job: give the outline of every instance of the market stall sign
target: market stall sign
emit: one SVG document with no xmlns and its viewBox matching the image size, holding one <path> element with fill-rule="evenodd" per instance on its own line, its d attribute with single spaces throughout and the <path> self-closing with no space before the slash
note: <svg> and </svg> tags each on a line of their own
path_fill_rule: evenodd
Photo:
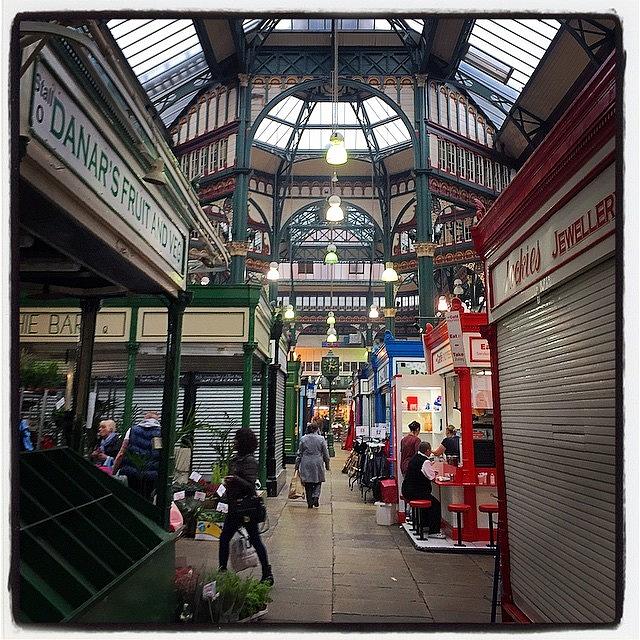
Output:
<svg viewBox="0 0 640 640">
<path fill-rule="evenodd" d="M 460 315 L 460 311 L 450 311 L 445 313 L 445 317 L 452 359 L 454 367 L 465 367 L 467 364 L 465 353 Z"/>
<path fill-rule="evenodd" d="M 35 67 L 30 117 L 30 124 L 34 135 L 70 169 L 83 180 L 100 199 L 135 231 L 137 235 L 159 255 L 176 272 L 184 278 L 186 265 L 186 230 L 176 225 L 160 206 L 132 169 L 101 133 L 99 129 L 43 63 L 39 61 Z"/>
<path fill-rule="evenodd" d="M 585 186 L 563 198 L 533 225 L 524 238 L 519 238 L 513 246 L 494 263 L 489 266 L 491 308 L 495 309 L 520 293 L 538 283 L 566 265 L 562 273 L 562 279 L 568 278 L 582 267 L 575 259 L 585 254 L 596 245 L 615 233 L 615 167 L 610 163 L 599 175 Z"/>
<path fill-rule="evenodd" d="M 430 362 L 430 373 L 432 374 L 440 372 L 449 367 L 453 364 L 453 357 L 449 342 L 447 342 L 444 346 L 430 353 L 429 364 Z"/>
<path fill-rule="evenodd" d="M 81 313 L 79 308 L 67 308 L 45 309 L 33 307 L 20 309 L 19 329 L 21 342 L 78 342 L 80 334 Z M 97 315 L 95 341 L 122 341 L 128 339 L 130 313 L 130 309 L 110 309 L 100 311 Z"/>
</svg>

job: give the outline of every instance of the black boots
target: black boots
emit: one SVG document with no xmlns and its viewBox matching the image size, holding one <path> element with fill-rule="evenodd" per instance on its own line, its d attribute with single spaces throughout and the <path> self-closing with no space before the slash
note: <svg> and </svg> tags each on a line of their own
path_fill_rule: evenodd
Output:
<svg viewBox="0 0 640 640">
<path fill-rule="evenodd" d="M 266 583 L 270 585 L 274 585 L 274 579 L 271 567 L 269 564 L 266 569 L 263 569 L 263 574 L 261 580 L 261 582 Z"/>
</svg>

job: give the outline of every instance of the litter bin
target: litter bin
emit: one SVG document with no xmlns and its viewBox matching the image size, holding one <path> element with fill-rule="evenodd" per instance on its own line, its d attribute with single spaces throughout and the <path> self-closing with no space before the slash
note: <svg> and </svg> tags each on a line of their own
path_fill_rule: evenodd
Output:
<svg viewBox="0 0 640 640">
<path fill-rule="evenodd" d="M 396 504 L 380 502 L 375 502 L 376 510 L 376 524 L 384 526 L 389 526 L 396 523 Z"/>
</svg>

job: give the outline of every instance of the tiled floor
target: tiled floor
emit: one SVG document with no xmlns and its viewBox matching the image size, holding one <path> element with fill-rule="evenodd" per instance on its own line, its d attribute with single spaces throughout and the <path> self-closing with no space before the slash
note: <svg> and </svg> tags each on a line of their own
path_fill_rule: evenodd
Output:
<svg viewBox="0 0 640 640">
<path fill-rule="evenodd" d="M 259 623 L 262 627 L 272 624 L 316 624 L 337 623 L 344 625 L 381 624 L 410 625 L 414 628 L 435 623 L 490 623 L 493 560 L 492 556 L 442 553 L 432 554 L 416 550 L 404 530 L 398 526 L 380 526 L 375 523 L 375 506 L 362 503 L 358 490 L 349 490 L 346 476 L 340 472 L 346 455 L 338 447 L 327 482 L 323 485 L 319 509 L 308 510 L 305 501 L 287 501 L 286 488 L 279 497 L 267 500 L 271 527 L 264 536 L 276 580 L 268 613 Z M 177 550 L 178 557 L 197 568 L 217 567 L 217 543 L 181 540 Z"/>
</svg>

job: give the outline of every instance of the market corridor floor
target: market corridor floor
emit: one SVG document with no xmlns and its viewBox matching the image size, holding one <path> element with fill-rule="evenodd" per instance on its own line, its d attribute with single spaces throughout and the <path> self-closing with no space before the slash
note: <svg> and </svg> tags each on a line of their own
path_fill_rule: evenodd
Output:
<svg viewBox="0 0 640 640">
<path fill-rule="evenodd" d="M 375 505 L 363 503 L 357 488 L 349 490 L 347 476 L 341 473 L 346 455 L 338 446 L 326 481 L 323 485 L 319 509 L 308 509 L 305 500 L 288 501 L 286 486 L 279 497 L 267 500 L 271 527 L 264 537 L 276 581 L 266 617 L 262 618 L 261 625 L 272 623 L 425 623 L 490 623 L 493 558 L 489 556 L 431 554 L 415 550 L 404 532 L 397 526 L 378 526 L 375 520 Z M 200 543 L 192 543 L 194 552 Z"/>
</svg>

